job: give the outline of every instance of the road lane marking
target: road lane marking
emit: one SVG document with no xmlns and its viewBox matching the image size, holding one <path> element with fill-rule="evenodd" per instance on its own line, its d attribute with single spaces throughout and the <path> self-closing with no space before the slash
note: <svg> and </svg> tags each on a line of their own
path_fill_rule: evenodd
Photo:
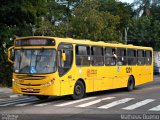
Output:
<svg viewBox="0 0 160 120">
<path fill-rule="evenodd" d="M 14 105 L 17 106 L 24 106 L 33 104 L 37 102 L 38 101 L 32 101 L 29 103 L 25 103 Z"/>
<path fill-rule="evenodd" d="M 45 106 L 50 104 L 52 103 L 44 103 L 40 104 L 33 105 L 39 107 Z"/>
<path fill-rule="evenodd" d="M 134 98 L 126 98 L 116 101 L 113 102 L 99 107 L 97 108 L 106 109 L 116 106 L 117 105 L 119 105 L 125 103 L 131 100 L 136 99 Z"/>
<path fill-rule="evenodd" d="M 86 98 L 82 99 L 69 102 L 56 105 L 54 106 L 65 106 L 77 103 L 88 100 L 98 98 L 96 97 L 88 97 L 90 98 Z"/>
<path fill-rule="evenodd" d="M 25 101 L 20 100 L 19 102 L 17 99 L 17 101 L 5 103 L 6 104 L 1 104 L 0 106 L 7 106 L 16 104 L 28 102 L 35 100 L 33 99 L 25 99 Z M 37 98 L 36 100 L 38 101 Z"/>
<path fill-rule="evenodd" d="M 11 103 L 19 101 L 22 101 L 30 99 L 36 99 L 34 98 L 26 97 L 28 98 L 24 98 L 14 99 L 8 100 L 0 101 L 0 104 Z"/>
<path fill-rule="evenodd" d="M 157 106 L 150 109 L 148 110 L 151 111 L 160 111 L 160 105 Z"/>
<path fill-rule="evenodd" d="M 114 98 L 116 97 L 109 97 L 105 98 L 96 100 L 86 103 L 76 106 L 77 107 L 85 107 L 90 106 L 94 104 L 96 104 L 100 102 L 105 100 L 109 100 Z"/>
<path fill-rule="evenodd" d="M 147 104 L 151 102 L 155 101 L 155 99 L 148 99 L 141 101 L 127 107 L 121 109 L 129 110 L 132 110 L 138 108 Z"/>
</svg>

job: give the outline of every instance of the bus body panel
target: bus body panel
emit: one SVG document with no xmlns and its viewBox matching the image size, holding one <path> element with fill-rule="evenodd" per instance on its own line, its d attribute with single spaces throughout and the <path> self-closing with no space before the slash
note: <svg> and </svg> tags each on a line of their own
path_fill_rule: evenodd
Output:
<svg viewBox="0 0 160 120">
<path fill-rule="evenodd" d="M 59 44 L 64 42 L 67 43 L 71 43 L 73 46 L 73 63 L 71 68 L 67 73 L 62 76 L 60 76 L 58 72 L 58 67 L 55 73 L 47 74 L 32 75 L 32 76 L 25 74 L 20 74 L 14 73 L 13 76 L 13 92 L 15 93 L 33 95 L 39 95 L 58 96 L 69 95 L 73 94 L 74 90 L 74 87 L 77 80 L 83 80 L 85 85 L 86 93 L 97 91 L 107 90 L 112 89 L 127 87 L 129 77 L 133 75 L 135 82 L 135 86 L 150 82 L 153 80 L 153 52 L 152 48 L 135 46 L 131 45 L 112 44 L 100 42 L 93 42 L 86 40 L 88 41 L 75 40 L 68 38 L 43 37 L 39 37 L 35 36 L 37 37 L 25 37 L 28 38 L 47 38 L 54 39 L 56 42 L 56 46 L 53 47 L 57 50 Z M 76 63 L 76 45 L 85 45 L 83 44 L 90 46 L 95 46 L 95 45 L 103 47 L 103 48 L 108 47 L 118 48 L 133 49 L 137 50 L 138 49 L 145 50 L 143 49 L 152 51 L 152 64 L 150 65 L 144 65 L 140 66 L 136 65 L 127 65 L 117 66 L 119 65 L 111 66 L 105 66 L 107 65 L 99 66 L 92 66 L 94 65 L 86 66 L 77 66 Z M 23 48 L 38 49 L 41 47 L 35 46 L 23 47 Z M 45 78 L 39 80 L 35 80 L 36 76 L 40 76 Z M 52 81 L 50 80 L 54 80 L 53 81 L 50 85 L 45 85 Z M 15 49 L 20 49 L 20 47 L 15 47 Z M 24 39 L 22 38 L 18 38 L 17 40 Z M 52 48 L 52 46 L 47 47 Z M 29 80 L 24 80 L 27 79 Z"/>
</svg>

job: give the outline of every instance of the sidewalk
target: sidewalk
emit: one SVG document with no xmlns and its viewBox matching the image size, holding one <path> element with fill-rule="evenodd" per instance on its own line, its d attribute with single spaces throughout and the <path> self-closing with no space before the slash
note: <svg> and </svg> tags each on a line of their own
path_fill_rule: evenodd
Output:
<svg viewBox="0 0 160 120">
<path fill-rule="evenodd" d="M 22 96 L 20 94 L 16 94 L 12 93 L 12 88 L 2 87 L 0 87 L 0 99 L 8 98 L 12 98 Z"/>
</svg>

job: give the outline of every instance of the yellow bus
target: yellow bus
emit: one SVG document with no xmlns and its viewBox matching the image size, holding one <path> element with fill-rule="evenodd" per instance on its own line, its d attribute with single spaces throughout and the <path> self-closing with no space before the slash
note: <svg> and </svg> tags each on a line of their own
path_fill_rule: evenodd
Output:
<svg viewBox="0 0 160 120">
<path fill-rule="evenodd" d="M 69 38 L 48 37 L 44 36 L 31 36 L 25 37 L 16 38 L 14 42 L 14 46 L 8 49 L 8 60 L 14 64 L 13 75 L 12 84 L 13 82 L 13 92 L 15 93 L 27 95 L 33 95 L 40 99 L 46 99 L 50 96 L 58 96 L 71 95 L 73 99 L 79 99 L 84 97 L 86 93 L 106 90 L 120 88 L 125 88 L 129 91 L 133 90 L 135 86 L 143 84 L 149 82 L 153 80 L 153 49 L 149 47 L 145 47 L 129 45 L 120 44 L 106 43 L 101 41 L 95 42 L 88 40 L 80 40 Z M 13 62 L 10 58 L 10 53 L 11 49 L 14 49 L 14 59 Z"/>
</svg>

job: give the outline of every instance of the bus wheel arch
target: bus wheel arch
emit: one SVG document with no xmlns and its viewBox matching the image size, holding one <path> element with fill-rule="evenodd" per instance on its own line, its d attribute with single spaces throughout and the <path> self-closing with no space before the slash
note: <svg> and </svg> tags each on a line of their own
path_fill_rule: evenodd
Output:
<svg viewBox="0 0 160 120">
<path fill-rule="evenodd" d="M 135 87 L 135 79 L 133 75 L 130 75 L 128 79 L 127 85 L 127 89 L 128 91 L 132 91 Z"/>
<path fill-rule="evenodd" d="M 83 79 L 78 79 L 75 84 L 74 86 L 73 93 L 71 97 L 73 98 L 71 99 L 77 100 L 75 99 L 80 99 L 84 97 L 85 97 L 86 91 L 86 87 L 85 83 Z"/>
</svg>

